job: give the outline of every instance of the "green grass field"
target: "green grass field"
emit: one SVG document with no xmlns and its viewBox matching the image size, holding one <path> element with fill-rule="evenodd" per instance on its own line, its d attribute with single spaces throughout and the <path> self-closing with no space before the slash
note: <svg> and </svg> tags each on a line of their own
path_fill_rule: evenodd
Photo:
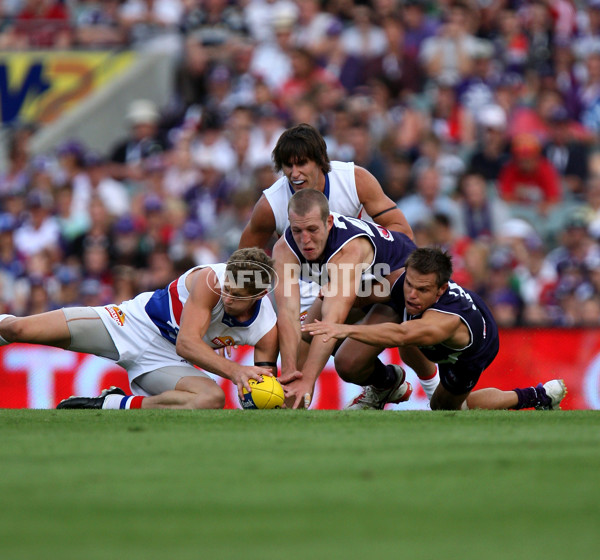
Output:
<svg viewBox="0 0 600 560">
<path fill-rule="evenodd" d="M 466 559 L 594 559 L 600 554 L 600 411 L 525 412 L 383 412 L 285 411 L 82 411 L 0 410 L 0 556 L 1 560 L 34 559 L 308 559 L 347 558 Z"/>
</svg>

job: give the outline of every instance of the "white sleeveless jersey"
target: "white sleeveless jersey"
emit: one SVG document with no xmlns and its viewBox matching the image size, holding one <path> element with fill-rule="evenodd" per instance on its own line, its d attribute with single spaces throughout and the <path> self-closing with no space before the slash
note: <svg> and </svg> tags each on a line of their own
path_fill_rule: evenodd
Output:
<svg viewBox="0 0 600 560">
<path fill-rule="evenodd" d="M 354 173 L 355 167 L 354 162 L 347 162 L 331 161 L 331 170 L 326 176 L 326 181 L 324 193 L 329 202 L 330 210 L 339 214 L 369 220 L 364 211 L 363 206 L 358 197 Z M 270 205 L 275 218 L 277 235 L 281 236 L 289 224 L 287 211 L 288 203 L 294 192 L 287 178 L 283 176 L 263 193 Z"/>
<path fill-rule="evenodd" d="M 246 321 L 242 322 L 226 313 L 221 298 L 211 312 L 211 320 L 209 328 L 203 338 L 204 342 L 215 349 L 230 345 L 256 345 L 261 338 L 272 329 L 276 322 L 276 315 L 268 298 L 263 298 L 257 302 L 253 316 Z M 220 286 L 222 287 L 226 269 L 226 263 L 221 263 L 192 268 L 175 280 L 164 289 L 155 291 L 144 307 L 149 318 L 159 330 L 164 338 L 175 343 L 179 328 L 183 308 L 189 296 L 189 292 L 186 286 L 186 280 L 189 275 L 196 270 L 207 267 L 212 269 L 216 274 Z"/>
</svg>

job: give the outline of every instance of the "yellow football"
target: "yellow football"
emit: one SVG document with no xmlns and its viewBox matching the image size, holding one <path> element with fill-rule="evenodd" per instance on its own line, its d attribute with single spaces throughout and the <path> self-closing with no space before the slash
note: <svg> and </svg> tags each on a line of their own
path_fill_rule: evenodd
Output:
<svg viewBox="0 0 600 560">
<path fill-rule="evenodd" d="M 279 382 L 275 377 L 264 376 L 262 383 L 252 379 L 248 380 L 252 391 L 250 392 L 243 388 L 243 398 L 239 399 L 243 409 L 268 409 L 281 408 L 284 401 L 284 393 L 283 388 Z"/>
</svg>

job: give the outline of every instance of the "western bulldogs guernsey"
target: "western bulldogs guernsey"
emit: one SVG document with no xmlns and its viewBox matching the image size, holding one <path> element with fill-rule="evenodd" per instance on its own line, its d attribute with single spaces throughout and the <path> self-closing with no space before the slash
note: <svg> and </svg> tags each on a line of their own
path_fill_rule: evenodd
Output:
<svg viewBox="0 0 600 560">
<path fill-rule="evenodd" d="M 319 261 L 308 261 L 301 253 L 293 237 L 290 227 L 285 230 L 285 239 L 288 246 L 296 256 L 301 266 L 301 279 L 307 281 L 315 281 L 314 277 L 307 277 L 310 271 L 318 276 L 332 257 L 344 246 L 353 239 L 363 237 L 369 240 L 373 247 L 374 253 L 373 259 L 365 273 L 376 272 L 377 265 L 382 266 L 382 273 L 386 275 L 403 267 L 408 256 L 416 249 L 416 245 L 404 234 L 386 229 L 376 224 L 349 217 L 343 216 L 331 211 L 334 221 L 327 240 L 324 251 Z"/>
<path fill-rule="evenodd" d="M 269 298 L 265 297 L 257 301 L 253 317 L 245 322 L 241 322 L 225 313 L 221 299 L 211 312 L 211 321 L 207 332 L 203 338 L 204 342 L 213 348 L 219 348 L 231 345 L 256 345 L 259 340 L 273 328 L 276 322 L 276 316 Z M 189 296 L 189 292 L 185 284 L 185 280 L 190 273 L 204 267 L 200 266 L 191 269 L 169 284 L 166 288 L 157 290 L 150 296 L 144 308 L 147 315 L 163 337 L 172 343 L 176 343 L 183 307 Z M 226 268 L 226 263 L 207 265 L 216 273 L 219 283 L 223 284 Z"/>
<path fill-rule="evenodd" d="M 458 315 L 470 331 L 470 343 L 463 349 L 450 348 L 442 344 L 424 347 L 419 347 L 422 352 L 429 360 L 439 364 L 449 364 L 450 375 L 466 370 L 473 374 L 479 374 L 492 363 L 499 350 L 499 337 L 496 323 L 490 310 L 480 297 L 475 293 L 465 289 L 450 280 L 447 289 L 435 304 L 429 308 L 439 312 Z M 396 282 L 392 290 L 392 302 L 404 316 L 404 320 L 412 320 L 419 319 L 422 315 L 411 316 L 406 313 L 403 289 L 405 277 L 405 272 Z M 449 369 L 440 367 L 440 375 Z M 467 386 L 465 392 L 471 389 Z"/>
<path fill-rule="evenodd" d="M 353 162 L 347 162 L 331 161 L 331 170 L 325 177 L 324 193 L 329 202 L 330 210 L 345 216 L 358 217 L 365 220 L 370 219 L 364 211 L 357 194 L 354 171 L 355 167 Z M 289 200 L 295 192 L 289 182 L 284 175 L 263 193 L 270 205 L 275 218 L 277 234 L 281 236 L 289 224 L 287 210 Z"/>
</svg>

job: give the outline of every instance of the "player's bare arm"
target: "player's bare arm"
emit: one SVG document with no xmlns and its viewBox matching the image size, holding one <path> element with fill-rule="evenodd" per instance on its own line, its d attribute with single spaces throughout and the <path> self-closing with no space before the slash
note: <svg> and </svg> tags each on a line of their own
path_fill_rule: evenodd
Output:
<svg viewBox="0 0 600 560">
<path fill-rule="evenodd" d="M 283 237 L 274 245 L 273 256 L 275 263 L 275 269 L 278 281 L 274 291 L 278 318 L 277 322 L 280 352 L 281 356 L 282 382 L 285 383 L 289 379 L 297 377 L 298 371 L 297 357 L 301 338 L 300 323 L 299 319 L 300 313 L 299 267 L 297 259 L 285 242 Z"/>
<path fill-rule="evenodd" d="M 412 346 L 427 346 L 444 343 L 452 347 L 462 348 L 469 344 L 470 336 L 467 327 L 457 315 L 442 313 L 430 309 L 424 313 L 421 319 L 399 323 L 384 323 L 376 325 L 339 325 L 318 321 L 303 326 L 303 330 L 314 336 L 322 336 L 323 340 L 351 338 L 361 342 L 375 346 L 395 347 Z"/>
<path fill-rule="evenodd" d="M 250 219 L 243 231 L 240 240 L 238 248 L 258 247 L 263 248 L 268 244 L 276 229 L 276 224 L 274 215 L 270 205 L 263 194 L 254 208 Z"/>
<path fill-rule="evenodd" d="M 388 229 L 400 232 L 406 234 L 409 238 L 413 239 L 413 232 L 402 211 L 398 209 L 396 203 L 389 198 L 383 191 L 381 186 L 375 177 L 367 170 L 359 166 L 355 166 L 355 178 L 357 194 L 367 213 L 378 224 Z"/>
<path fill-rule="evenodd" d="M 277 366 L 276 364 L 279 351 L 278 338 L 278 332 L 277 325 L 276 325 L 259 340 L 255 346 L 254 353 L 254 363 L 262 367 L 269 368 L 275 377 L 277 373 Z"/>
<path fill-rule="evenodd" d="M 323 300 L 321 311 L 323 320 L 332 323 L 344 323 L 354 303 L 360 282 L 361 273 L 365 263 L 370 263 L 373 256 L 373 250 L 370 243 L 365 238 L 358 238 L 345 245 L 329 262 L 329 284 L 323 288 Z M 302 368 L 302 378 L 289 383 L 284 387 L 287 397 L 295 396 L 293 408 L 297 408 L 307 393 L 312 396 L 316 381 L 332 353 L 336 344 L 335 340 L 312 339 L 307 358 Z"/>
<path fill-rule="evenodd" d="M 241 396 L 243 387 L 250 391 L 248 379 L 253 378 L 261 381 L 261 375 L 272 375 L 271 369 L 252 366 L 243 366 L 218 355 L 203 339 L 210 325 L 211 317 L 211 312 L 220 299 L 220 292 L 216 275 L 209 267 L 192 273 L 187 277 L 189 296 L 183 309 L 176 345 L 176 352 L 184 359 L 208 372 L 213 373 L 230 380 L 238 386 L 238 392 Z"/>
</svg>

